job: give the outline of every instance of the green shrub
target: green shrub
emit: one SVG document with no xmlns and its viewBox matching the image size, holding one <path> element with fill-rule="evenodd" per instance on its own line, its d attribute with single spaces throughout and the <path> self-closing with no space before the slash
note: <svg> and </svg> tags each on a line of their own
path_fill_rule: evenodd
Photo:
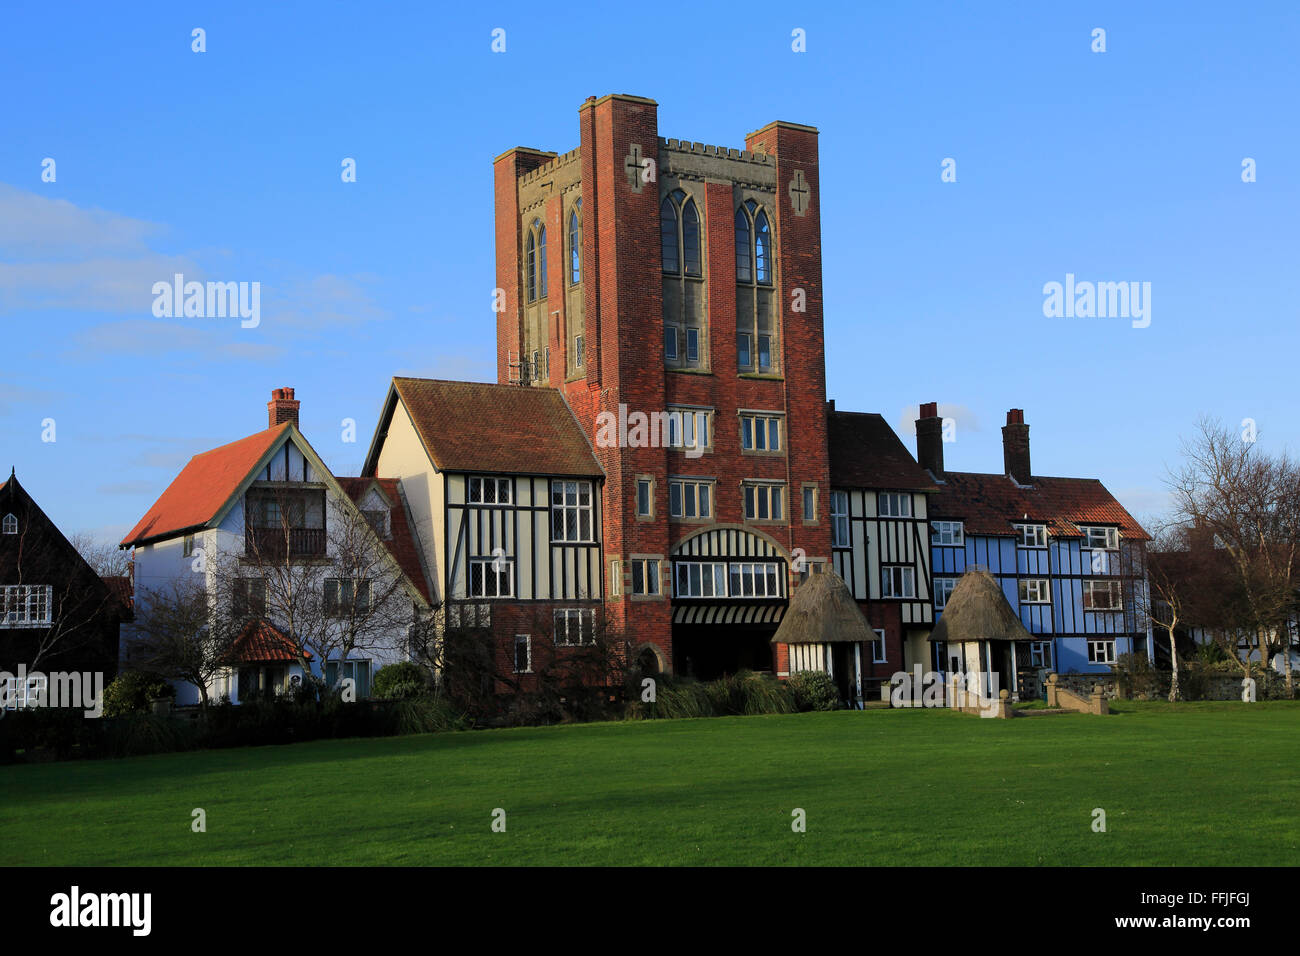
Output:
<svg viewBox="0 0 1300 956">
<path fill-rule="evenodd" d="M 372 693 L 375 698 L 399 700 L 420 697 L 429 693 L 432 685 L 429 673 L 423 668 L 412 662 L 404 661 L 381 667 L 375 674 L 372 687 Z"/>
<path fill-rule="evenodd" d="M 175 698 L 175 688 L 160 676 L 140 671 L 126 671 L 118 675 L 105 689 L 103 713 L 107 718 L 150 712 L 152 699 L 167 697 Z"/>
<path fill-rule="evenodd" d="M 787 682 L 791 692 L 795 709 L 800 712 L 809 711 L 829 711 L 835 709 L 838 701 L 838 692 L 830 676 L 824 672 L 816 671 L 800 671 L 791 675 Z"/>
<path fill-rule="evenodd" d="M 1118 656 L 1113 666 L 1113 670 L 1116 676 L 1120 695 L 1126 698 L 1155 699 L 1168 695 L 1169 678 L 1154 667 L 1144 653 L 1126 653 Z"/>
</svg>

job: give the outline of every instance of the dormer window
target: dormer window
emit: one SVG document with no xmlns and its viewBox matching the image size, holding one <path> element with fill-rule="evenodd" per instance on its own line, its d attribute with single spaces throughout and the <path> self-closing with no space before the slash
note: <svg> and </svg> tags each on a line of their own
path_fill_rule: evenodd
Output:
<svg viewBox="0 0 1300 956">
<path fill-rule="evenodd" d="M 18 532 L 18 519 L 13 513 L 5 515 L 0 525 L 0 532 L 6 535 L 16 535 Z"/>
<path fill-rule="evenodd" d="M 387 540 L 390 536 L 390 512 L 385 509 L 368 509 L 362 512 L 367 522 L 376 535 L 382 539 Z"/>
<path fill-rule="evenodd" d="M 1083 548 L 1097 550 L 1118 550 L 1118 529 L 1113 527 L 1095 526 L 1081 526 L 1080 529 L 1083 535 Z"/>
<path fill-rule="evenodd" d="M 1017 545 L 1021 548 L 1046 548 L 1047 544 L 1046 524 L 1014 524 L 1017 537 Z"/>
</svg>

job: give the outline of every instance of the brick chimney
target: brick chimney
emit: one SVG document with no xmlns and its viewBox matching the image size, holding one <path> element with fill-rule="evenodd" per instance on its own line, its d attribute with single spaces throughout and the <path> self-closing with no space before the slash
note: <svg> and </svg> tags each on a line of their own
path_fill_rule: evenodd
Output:
<svg viewBox="0 0 1300 956">
<path fill-rule="evenodd" d="M 920 417 L 915 421 L 918 464 L 940 480 L 943 476 L 944 467 L 942 431 L 943 419 L 938 415 L 936 402 L 928 402 L 920 405 Z"/>
<path fill-rule="evenodd" d="M 267 404 L 269 421 L 269 427 L 275 427 L 285 422 L 291 422 L 295 427 L 299 427 L 299 408 L 301 403 L 294 399 L 294 389 L 290 387 L 272 389 L 272 400 Z"/>
<path fill-rule="evenodd" d="M 1031 467 L 1030 458 L 1029 427 L 1024 421 L 1024 413 L 1022 409 L 1010 409 L 1007 414 L 1007 424 L 1003 427 L 1004 471 L 1020 484 L 1026 485 L 1031 483 Z"/>
</svg>

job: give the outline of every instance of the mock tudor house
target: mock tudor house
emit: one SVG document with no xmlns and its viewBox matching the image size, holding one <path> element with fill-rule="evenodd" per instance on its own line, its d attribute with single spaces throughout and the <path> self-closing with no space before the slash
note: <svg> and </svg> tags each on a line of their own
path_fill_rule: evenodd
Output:
<svg viewBox="0 0 1300 956">
<path fill-rule="evenodd" d="M 4 705 L 10 709 L 25 706 L 48 687 L 49 672 L 102 673 L 106 684 L 117 672 L 119 627 L 131 614 L 118 579 L 101 579 L 25 489 L 11 469 L 11 476 L 0 485 L 0 671 L 6 675 L 3 690 Z M 20 682 L 17 676 L 21 665 L 29 675 Z"/>
<path fill-rule="evenodd" d="M 211 696 L 228 695 L 233 702 L 284 692 L 308 668 L 331 685 L 350 678 L 358 696 L 367 696 L 374 671 L 385 664 L 410 658 L 411 629 L 432 612 L 431 593 L 402 488 L 396 481 L 377 478 L 335 478 L 298 429 L 300 402 L 290 387 L 273 390 L 267 429 L 194 457 L 119 545 L 134 550 L 136 637 L 149 630 L 151 613 L 188 581 L 197 583 L 213 602 L 223 602 L 242 628 L 229 651 L 229 664 L 207 687 Z M 177 704 L 198 703 L 199 688 L 177 681 Z"/>
</svg>

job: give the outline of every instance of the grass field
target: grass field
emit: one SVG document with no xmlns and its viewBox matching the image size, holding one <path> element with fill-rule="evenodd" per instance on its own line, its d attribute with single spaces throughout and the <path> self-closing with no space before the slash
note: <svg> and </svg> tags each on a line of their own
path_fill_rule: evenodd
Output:
<svg viewBox="0 0 1300 956">
<path fill-rule="evenodd" d="M 875 711 L 583 725 L 315 743 L 101 761 L 0 767 L 0 863 L 89 865 L 366 864 L 456 865 L 477 864 L 1213 865 L 1294 864 L 1300 859 L 1300 705 L 1261 703 L 1119 704 L 1110 718 L 1070 715 L 999 721 L 937 711 Z M 191 833 L 191 809 L 206 809 L 207 833 Z M 792 809 L 806 810 L 807 833 L 791 832 Z M 506 833 L 491 832 L 493 809 L 506 810 Z M 1107 833 L 1092 832 L 1093 808 L 1106 811 Z"/>
</svg>

